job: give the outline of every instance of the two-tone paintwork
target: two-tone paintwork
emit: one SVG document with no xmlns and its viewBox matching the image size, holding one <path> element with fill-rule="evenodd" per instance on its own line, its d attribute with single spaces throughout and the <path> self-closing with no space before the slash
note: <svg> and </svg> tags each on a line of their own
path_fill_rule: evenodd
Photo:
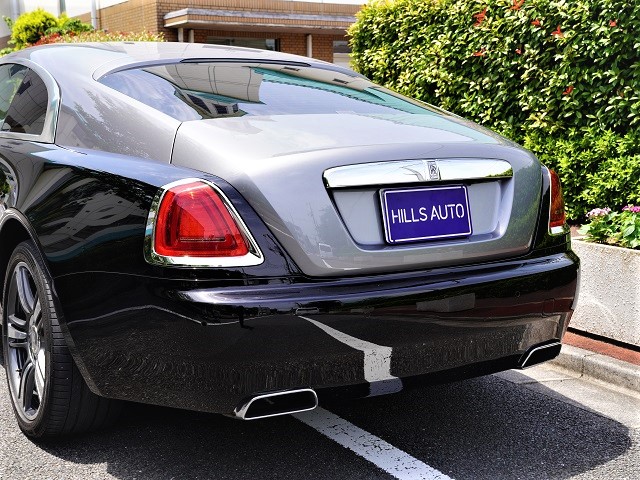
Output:
<svg viewBox="0 0 640 480">
<path fill-rule="evenodd" d="M 6 263 L 14 245 L 30 237 L 40 249 L 51 274 L 65 338 L 86 381 L 94 392 L 110 397 L 210 411 L 231 413 L 250 394 L 284 389 L 364 386 L 359 392 L 366 395 L 384 392 L 392 380 L 446 371 L 461 377 L 478 365 L 490 365 L 488 371 L 514 367 L 531 347 L 562 338 L 575 304 L 579 261 L 571 251 L 567 234 L 548 234 L 549 188 L 546 171 L 530 153 L 461 119 L 443 114 L 436 129 L 469 130 L 471 141 L 445 142 L 425 126 L 423 139 L 404 143 L 378 140 L 386 125 L 374 131 L 377 141 L 337 132 L 370 119 L 346 118 L 312 122 L 301 119 L 247 119 L 259 132 L 247 133 L 232 119 L 181 123 L 95 81 L 103 74 L 138 63 L 171 61 L 182 58 L 230 58 L 293 61 L 310 65 L 319 62 L 271 53 L 200 46 L 116 45 L 39 47 L 3 58 L 2 62 L 21 61 L 47 71 L 56 81 L 58 107 L 54 140 L 21 138 L 18 134 L 0 135 L 0 181 L 7 192 L 0 197 L 0 276 L 4 281 Z M 361 245 L 350 236 L 323 176 L 332 168 L 363 163 L 450 158 L 501 160 L 513 167 L 500 194 L 512 196 L 500 231 L 481 239 L 399 247 Z M 257 265 L 216 268 L 176 268 L 149 264 L 144 257 L 144 241 L 153 201 L 163 186 L 189 178 L 200 178 L 217 186 L 244 220 L 265 259 Z M 316 250 L 308 239 L 323 238 L 327 231 L 339 239 L 340 251 Z M 278 127 L 309 132 L 306 149 L 278 134 Z M 309 221 L 310 211 L 326 212 L 326 225 Z"/>
</svg>

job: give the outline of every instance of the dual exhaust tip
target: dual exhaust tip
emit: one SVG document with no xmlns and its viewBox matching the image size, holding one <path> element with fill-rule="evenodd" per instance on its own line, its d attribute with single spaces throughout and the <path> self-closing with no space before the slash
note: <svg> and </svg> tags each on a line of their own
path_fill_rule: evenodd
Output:
<svg viewBox="0 0 640 480">
<path fill-rule="evenodd" d="M 254 420 L 307 411 L 315 409 L 318 405 L 318 398 L 316 392 L 312 389 L 306 388 L 304 389 L 290 390 L 266 393 L 253 396 L 239 405 L 234 411 L 234 417 L 244 420 Z"/>
<path fill-rule="evenodd" d="M 234 411 L 234 417 L 244 420 L 252 420 L 261 419 L 313 410 L 318 406 L 318 398 L 316 392 L 309 388 L 280 391 L 255 395 L 242 402 Z M 561 351 L 561 342 L 552 342 L 535 346 L 522 355 L 518 363 L 519 369 L 524 369 L 555 358 Z"/>
</svg>

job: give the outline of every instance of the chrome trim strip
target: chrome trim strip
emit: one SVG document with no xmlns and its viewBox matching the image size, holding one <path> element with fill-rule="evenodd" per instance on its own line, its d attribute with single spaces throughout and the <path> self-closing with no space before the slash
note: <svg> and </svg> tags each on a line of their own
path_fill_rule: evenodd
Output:
<svg viewBox="0 0 640 480">
<path fill-rule="evenodd" d="M 551 235 L 562 235 L 566 234 L 570 232 L 570 228 L 568 224 L 567 224 L 565 219 L 564 225 L 560 226 L 550 227 L 549 225 L 548 232 Z M 551 176 L 551 172 L 547 167 L 547 175 L 549 182 L 549 205 L 548 220 L 547 224 L 550 225 L 551 219 L 551 210 L 552 206 L 551 197 L 551 186 L 552 180 Z M 566 208 L 565 213 L 566 215 Z"/>
<path fill-rule="evenodd" d="M 4 132 L 0 131 L 0 138 L 9 138 L 46 143 L 54 143 L 61 97 L 59 86 L 51 74 L 37 64 L 29 60 L 21 58 L 6 58 L 0 65 L 17 64 L 27 67 L 37 73 L 44 82 L 47 89 L 48 99 L 47 111 L 42 133 L 38 135 L 13 132 Z"/>
<path fill-rule="evenodd" d="M 245 420 L 254 420 L 296 413 L 313 410 L 318 406 L 318 398 L 316 393 L 313 389 L 305 388 L 306 389 L 289 390 L 257 395 L 253 397 L 243 404 L 234 409 L 234 415 L 239 418 Z M 297 394 L 298 393 L 311 393 L 314 399 L 314 406 L 283 412 L 253 417 L 247 419 L 246 415 L 251 405 L 256 401 L 264 399 L 293 394 Z"/>
<path fill-rule="evenodd" d="M 146 261 L 153 265 L 169 267 L 198 267 L 221 268 L 254 266 L 263 263 L 264 257 L 257 243 L 244 222 L 228 198 L 214 183 L 198 178 L 188 178 L 167 184 L 160 188 L 153 200 L 150 209 L 145 231 L 144 246 L 144 256 Z M 245 256 L 231 257 L 184 257 L 164 256 L 157 253 L 154 248 L 155 240 L 155 221 L 161 201 L 168 190 L 176 186 L 196 182 L 200 182 L 208 185 L 218 194 L 239 228 L 245 239 L 250 250 Z"/>
<path fill-rule="evenodd" d="M 370 163 L 342 166 L 328 169 L 322 174 L 327 188 L 343 188 L 386 185 L 384 186 L 439 181 L 455 181 L 504 179 L 513 177 L 513 171 L 511 165 L 506 160 L 488 159 L 460 158 L 462 159 L 430 159 L 406 160 Z M 439 169 L 439 179 L 436 173 Z M 434 164 L 438 168 L 434 170 Z"/>
</svg>

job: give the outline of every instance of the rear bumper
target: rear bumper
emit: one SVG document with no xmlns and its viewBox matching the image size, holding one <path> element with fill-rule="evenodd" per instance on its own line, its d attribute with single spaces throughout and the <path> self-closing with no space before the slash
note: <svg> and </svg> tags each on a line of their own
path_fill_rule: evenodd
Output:
<svg viewBox="0 0 640 480">
<path fill-rule="evenodd" d="M 491 365 L 488 372 L 516 367 L 519 358 L 533 346 L 562 338 L 574 307 L 579 265 L 577 257 L 569 252 L 540 258 L 431 271 L 290 284 L 220 287 L 194 282 L 146 278 L 106 273 L 76 274 L 57 278 L 55 284 L 65 316 L 65 332 L 74 357 L 91 388 L 103 396 L 204 411 L 230 413 L 247 396 L 261 392 L 306 387 L 317 389 L 365 385 L 364 394 L 388 393 L 402 389 L 402 378 L 438 373 L 450 380 L 464 375 L 480 365 Z"/>
</svg>

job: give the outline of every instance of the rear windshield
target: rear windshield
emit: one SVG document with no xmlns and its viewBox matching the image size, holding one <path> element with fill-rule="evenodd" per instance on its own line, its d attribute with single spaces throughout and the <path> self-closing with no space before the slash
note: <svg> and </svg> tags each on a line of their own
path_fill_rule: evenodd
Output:
<svg viewBox="0 0 640 480">
<path fill-rule="evenodd" d="M 139 68 L 115 72 L 101 78 L 99 82 L 181 121 L 250 115 L 332 114 L 341 113 L 369 115 L 422 114 L 434 114 L 428 106 L 410 100 L 379 87 L 363 78 L 325 69 L 285 65 L 244 64 L 215 62 L 211 63 L 183 63 Z"/>
</svg>

